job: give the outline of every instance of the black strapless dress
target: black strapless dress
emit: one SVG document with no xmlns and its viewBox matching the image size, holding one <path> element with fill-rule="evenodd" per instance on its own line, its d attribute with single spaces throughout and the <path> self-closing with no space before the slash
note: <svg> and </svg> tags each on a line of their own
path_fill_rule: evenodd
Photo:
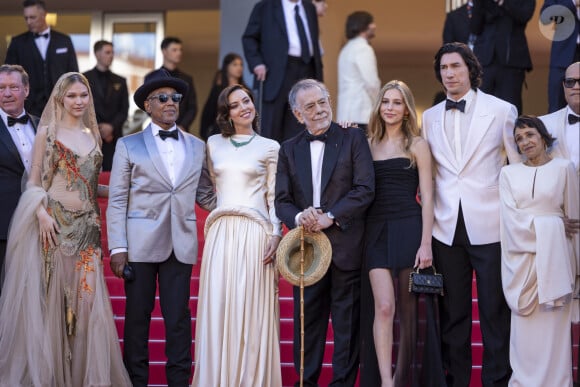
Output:
<svg viewBox="0 0 580 387">
<path fill-rule="evenodd" d="M 370 270 L 376 268 L 386 268 L 396 271 L 400 269 L 413 267 L 416 254 L 421 242 L 422 226 L 421 208 L 416 199 L 417 190 L 419 181 L 417 168 L 409 168 L 410 162 L 409 158 L 393 158 L 389 159 L 374 161 L 375 179 L 375 199 L 367 213 L 365 244 L 366 248 L 366 268 Z"/>
</svg>

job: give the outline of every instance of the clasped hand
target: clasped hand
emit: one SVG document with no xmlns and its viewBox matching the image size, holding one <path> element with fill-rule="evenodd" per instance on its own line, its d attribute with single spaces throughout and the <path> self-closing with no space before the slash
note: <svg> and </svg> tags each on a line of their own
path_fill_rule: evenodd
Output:
<svg viewBox="0 0 580 387">
<path fill-rule="evenodd" d="M 44 246 L 52 248 L 58 244 L 57 234 L 61 232 L 56 222 L 48 213 L 44 207 L 40 206 L 37 212 L 37 216 L 39 224 L 40 239 Z"/>
<path fill-rule="evenodd" d="M 307 232 L 319 232 L 329 227 L 334 223 L 333 219 L 329 218 L 326 213 L 323 213 L 322 210 L 313 207 L 309 207 L 303 211 L 299 217 L 298 221 L 299 225 L 302 225 Z"/>
</svg>

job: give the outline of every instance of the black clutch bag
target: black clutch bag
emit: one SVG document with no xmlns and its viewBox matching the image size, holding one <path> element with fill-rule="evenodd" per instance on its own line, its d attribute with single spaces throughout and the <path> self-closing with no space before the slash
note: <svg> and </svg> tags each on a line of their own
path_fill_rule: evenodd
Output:
<svg viewBox="0 0 580 387">
<path fill-rule="evenodd" d="M 443 277 L 441 274 L 437 273 L 435 267 L 431 266 L 432 267 L 422 270 L 418 268 L 410 273 L 409 278 L 409 292 L 417 293 L 434 294 L 438 294 L 443 296 L 444 292 L 443 287 Z M 432 272 L 427 272 L 430 268 Z"/>
</svg>

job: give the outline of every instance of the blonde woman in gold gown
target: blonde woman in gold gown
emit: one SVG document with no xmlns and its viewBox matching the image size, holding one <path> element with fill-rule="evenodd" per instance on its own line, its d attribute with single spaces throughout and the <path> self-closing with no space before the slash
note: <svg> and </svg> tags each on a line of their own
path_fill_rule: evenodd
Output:
<svg viewBox="0 0 580 387">
<path fill-rule="evenodd" d="M 100 138 L 88 81 L 81 73 L 66 73 L 57 82 L 40 120 L 34 146 L 32 167 L 25 191 L 14 214 L 8 239 L 6 277 L 0 301 L 0 386 L 84 387 L 127 386 L 131 384 L 123 363 L 108 293 L 104 279 L 101 249 L 101 221 L 97 198 L 99 194 L 106 196 L 106 188 L 97 184 L 102 161 Z"/>
<path fill-rule="evenodd" d="M 275 253 L 281 237 L 281 224 L 275 214 L 274 203 L 275 177 L 279 143 L 257 135 L 257 118 L 252 95 L 244 86 L 234 85 L 223 90 L 218 99 L 218 124 L 222 133 L 210 137 L 207 142 L 208 166 L 217 192 L 217 207 L 208 217 L 205 227 L 206 240 L 202 258 L 196 326 L 194 387 L 246 387 L 261 386 L 278 387 L 282 385 L 281 379 L 279 339 L 278 287 L 277 274 L 274 263 Z"/>
</svg>

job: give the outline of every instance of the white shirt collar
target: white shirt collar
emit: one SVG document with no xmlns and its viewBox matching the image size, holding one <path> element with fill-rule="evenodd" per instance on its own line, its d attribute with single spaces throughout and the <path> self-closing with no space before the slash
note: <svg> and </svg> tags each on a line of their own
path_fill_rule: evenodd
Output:
<svg viewBox="0 0 580 387">
<path fill-rule="evenodd" d="M 8 126 L 7 119 L 8 115 L 4 110 L 0 108 L 0 116 L 6 126 L 7 128 Z M 21 114 L 14 118 L 19 118 L 26 114 L 26 112 L 24 108 Z"/>
</svg>

